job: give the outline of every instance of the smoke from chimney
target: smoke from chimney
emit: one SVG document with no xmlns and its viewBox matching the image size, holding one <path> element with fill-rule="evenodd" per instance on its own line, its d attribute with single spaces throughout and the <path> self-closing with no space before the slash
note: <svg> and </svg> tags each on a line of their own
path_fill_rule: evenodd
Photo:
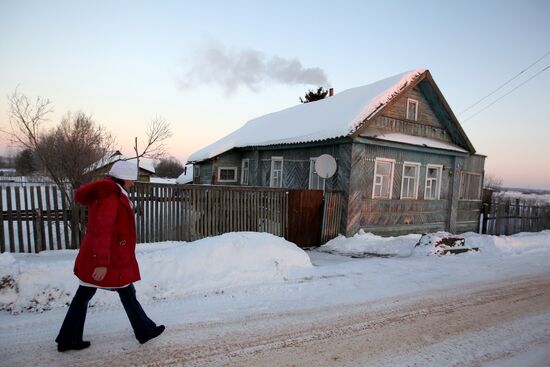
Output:
<svg viewBox="0 0 550 367">
<path fill-rule="evenodd" d="M 221 86 L 229 95 L 244 86 L 255 92 L 260 91 L 265 84 L 275 84 L 294 85 L 298 84 L 309 85 L 329 85 L 325 72 L 320 67 L 303 67 L 299 59 L 287 59 L 277 56 L 268 57 L 260 51 L 254 50 L 245 50 L 237 51 L 229 50 L 218 44 L 213 44 L 199 51 L 191 61 L 184 78 L 179 80 L 179 84 L 182 89 L 186 89 L 204 84 L 211 84 Z"/>
</svg>

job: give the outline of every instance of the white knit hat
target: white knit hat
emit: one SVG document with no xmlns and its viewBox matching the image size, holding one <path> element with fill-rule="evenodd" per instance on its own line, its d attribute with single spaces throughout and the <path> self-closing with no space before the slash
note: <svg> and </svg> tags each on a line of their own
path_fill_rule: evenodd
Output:
<svg viewBox="0 0 550 367">
<path fill-rule="evenodd" d="M 137 166 L 135 162 L 133 163 L 126 161 L 116 161 L 113 165 L 108 173 L 110 176 L 124 180 L 137 180 Z"/>
</svg>

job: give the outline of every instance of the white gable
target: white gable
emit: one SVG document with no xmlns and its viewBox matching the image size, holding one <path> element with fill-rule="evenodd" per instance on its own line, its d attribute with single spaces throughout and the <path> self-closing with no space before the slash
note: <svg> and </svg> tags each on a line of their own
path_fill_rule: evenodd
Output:
<svg viewBox="0 0 550 367">
<path fill-rule="evenodd" d="M 419 69 L 404 73 L 364 86 L 346 90 L 319 101 L 299 105 L 250 120 L 242 127 L 214 143 L 194 153 L 188 159 L 189 163 L 209 159 L 229 150 L 239 147 L 312 142 L 347 136 L 355 132 L 362 122 L 368 119 L 389 102 L 406 86 L 427 69 Z"/>
</svg>

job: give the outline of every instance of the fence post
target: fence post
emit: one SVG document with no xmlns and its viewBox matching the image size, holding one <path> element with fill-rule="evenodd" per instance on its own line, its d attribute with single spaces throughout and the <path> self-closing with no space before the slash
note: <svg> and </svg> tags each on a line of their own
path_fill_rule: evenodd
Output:
<svg viewBox="0 0 550 367">
<path fill-rule="evenodd" d="M 71 246 L 74 250 L 80 248 L 80 229 L 79 210 L 77 204 L 73 202 L 71 208 L 70 224 L 71 230 L 71 242 L 72 240 Z"/>
<path fill-rule="evenodd" d="M 3 187 L 0 186 L 0 217 L 1 221 L 0 226 L 0 253 L 6 252 L 5 234 L 4 231 L 4 213 L 3 194 Z"/>
<path fill-rule="evenodd" d="M 38 209 L 34 209 L 33 212 L 34 231 L 35 245 L 35 252 L 38 253 L 43 250 L 44 250 L 43 237 L 43 227 L 42 212 Z"/>
<path fill-rule="evenodd" d="M 483 216 L 481 233 L 483 234 L 487 234 L 487 229 L 489 210 L 489 204 L 485 203 L 483 203 L 482 206 L 482 214 Z"/>
</svg>

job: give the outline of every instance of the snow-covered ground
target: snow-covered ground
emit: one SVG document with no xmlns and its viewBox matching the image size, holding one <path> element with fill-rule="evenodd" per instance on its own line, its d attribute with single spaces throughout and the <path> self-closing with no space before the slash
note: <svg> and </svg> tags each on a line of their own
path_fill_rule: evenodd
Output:
<svg viewBox="0 0 550 367">
<path fill-rule="evenodd" d="M 315 250 L 305 252 L 282 238 L 263 233 L 232 233 L 188 243 L 170 242 L 138 245 L 137 254 L 143 280 L 135 284 L 138 296 L 147 311 L 157 323 L 165 323 L 169 330 L 177 330 L 185 325 L 253 318 L 266 313 L 305 312 L 334 307 L 342 309 L 349 305 L 382 302 L 388 298 L 405 299 L 412 294 L 431 292 L 454 295 L 469 287 L 550 274 L 550 231 L 535 233 L 523 233 L 511 236 L 492 236 L 469 233 L 462 234 L 467 246 L 479 248 L 477 252 L 440 256 L 434 253 L 431 243 L 447 234 L 438 233 L 431 236 L 434 241 L 423 241 L 417 246 L 421 236 L 413 235 L 385 238 L 362 232 L 351 238 L 339 237 Z M 53 341 L 78 283 L 71 271 L 76 251 L 65 250 L 31 254 L 0 254 L 0 322 L 0 354 L 10 353 L 10 364 L 18 362 L 14 350 L 21 350 L 21 365 L 34 358 L 51 357 L 54 365 L 68 363 L 58 358 Z M 132 337 L 116 292 L 101 291 L 93 298 L 84 336 L 94 342 L 128 330 L 128 338 L 122 349 L 132 348 Z M 538 318 L 539 333 L 550 336 L 549 313 Z M 465 361 L 458 353 L 447 358 L 445 365 L 464 365 Z M 550 356 L 545 351 L 547 345 L 535 350 L 538 359 L 531 359 L 534 365 Z M 511 364 L 520 357 L 524 361 L 530 358 L 512 353 L 499 362 Z M 168 337 L 176 344 L 188 337 L 186 332 Z M 515 337 L 527 342 L 530 330 L 525 330 L 525 336 L 514 329 Z"/>
</svg>

